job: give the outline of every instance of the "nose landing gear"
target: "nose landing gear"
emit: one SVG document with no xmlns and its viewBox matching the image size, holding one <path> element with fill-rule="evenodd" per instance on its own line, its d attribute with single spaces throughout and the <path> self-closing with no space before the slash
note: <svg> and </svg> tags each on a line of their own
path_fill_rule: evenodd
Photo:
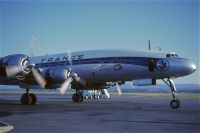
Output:
<svg viewBox="0 0 200 133">
<path fill-rule="evenodd" d="M 171 108 L 176 109 L 180 107 L 180 101 L 178 99 L 175 99 L 171 100 L 170 104 Z"/>
<path fill-rule="evenodd" d="M 180 107 L 180 100 L 178 99 L 178 95 L 176 93 L 176 88 L 174 83 L 172 79 L 163 80 L 165 79 L 162 80 L 170 87 L 172 96 L 173 99 L 171 100 L 170 105 L 172 109 L 176 109 Z"/>
</svg>

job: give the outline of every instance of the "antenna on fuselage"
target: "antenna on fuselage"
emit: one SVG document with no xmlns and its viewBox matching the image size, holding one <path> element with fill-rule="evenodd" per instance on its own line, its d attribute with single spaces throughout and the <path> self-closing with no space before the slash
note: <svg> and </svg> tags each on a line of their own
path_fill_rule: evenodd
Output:
<svg viewBox="0 0 200 133">
<path fill-rule="evenodd" d="M 150 40 L 148 40 L 148 50 L 152 50 L 151 47 Z M 158 48 L 158 51 L 161 51 L 161 47 L 153 47 L 153 49 L 156 48 Z"/>
<path fill-rule="evenodd" d="M 150 40 L 148 40 L 149 51 L 150 50 L 151 50 Z"/>
</svg>

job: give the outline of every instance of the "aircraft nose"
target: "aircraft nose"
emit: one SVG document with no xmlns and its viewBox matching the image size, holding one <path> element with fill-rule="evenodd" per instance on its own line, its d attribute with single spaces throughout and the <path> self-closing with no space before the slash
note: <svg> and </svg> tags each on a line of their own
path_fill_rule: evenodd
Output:
<svg viewBox="0 0 200 133">
<path fill-rule="evenodd" d="M 185 71 L 187 74 L 191 74 L 195 72 L 197 68 L 196 67 L 196 66 L 192 61 L 188 60 L 186 60 L 184 64 L 185 64 Z"/>
<path fill-rule="evenodd" d="M 179 69 L 176 69 L 176 71 L 178 74 L 179 75 L 185 76 L 191 74 L 195 72 L 197 68 L 195 64 L 191 61 L 187 59 L 184 59 L 180 60 L 181 61 L 177 64 L 175 65 L 179 66 L 177 68 Z"/>
<path fill-rule="evenodd" d="M 197 68 L 196 69 L 196 65 L 192 62 L 191 61 L 188 65 L 189 70 L 191 73 L 195 72 Z"/>
</svg>

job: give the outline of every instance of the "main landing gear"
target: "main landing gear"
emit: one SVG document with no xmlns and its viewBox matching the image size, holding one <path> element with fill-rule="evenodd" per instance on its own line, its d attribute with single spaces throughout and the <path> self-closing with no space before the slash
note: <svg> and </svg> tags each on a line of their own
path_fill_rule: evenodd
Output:
<svg viewBox="0 0 200 133">
<path fill-rule="evenodd" d="M 169 86 L 171 90 L 172 96 L 173 99 L 171 100 L 170 105 L 172 109 L 176 109 L 180 107 L 180 100 L 178 99 L 178 95 L 176 93 L 176 88 L 174 83 L 172 79 L 163 80 L 165 79 L 162 80 Z"/>
<path fill-rule="evenodd" d="M 77 90 L 76 93 L 73 94 L 72 98 L 73 102 L 77 103 L 82 102 L 83 102 L 83 92 L 81 92 Z"/>
<path fill-rule="evenodd" d="M 29 93 L 29 89 L 26 89 L 26 93 L 22 94 L 21 99 L 21 104 L 24 105 L 35 105 L 37 101 L 37 98 L 35 94 L 31 93 Z"/>
</svg>

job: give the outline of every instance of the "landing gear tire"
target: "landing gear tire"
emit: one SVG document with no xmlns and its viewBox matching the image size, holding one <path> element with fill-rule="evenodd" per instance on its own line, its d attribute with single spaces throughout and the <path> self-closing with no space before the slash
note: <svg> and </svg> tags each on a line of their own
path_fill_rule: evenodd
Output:
<svg viewBox="0 0 200 133">
<path fill-rule="evenodd" d="M 21 96 L 21 104 L 23 105 L 27 105 L 31 104 L 31 96 L 29 94 L 25 93 Z"/>
<path fill-rule="evenodd" d="M 81 94 L 79 94 L 79 102 L 83 102 L 83 95 Z"/>
<path fill-rule="evenodd" d="M 31 93 L 30 92 L 31 100 L 31 105 L 35 105 L 37 102 L 37 98 L 35 94 Z"/>
<path fill-rule="evenodd" d="M 172 109 L 176 109 L 180 107 L 180 101 L 176 99 L 175 99 L 171 101 L 170 104 L 170 105 Z"/>
<path fill-rule="evenodd" d="M 24 93 L 21 97 L 21 104 L 24 105 L 35 105 L 37 101 L 37 98 L 35 94 L 31 93 L 30 94 L 28 93 Z"/>
<path fill-rule="evenodd" d="M 83 100 L 83 95 L 79 93 L 74 93 L 76 94 L 73 94 L 72 98 L 73 102 L 78 103 L 78 102 L 82 102 Z"/>
<path fill-rule="evenodd" d="M 79 97 L 78 93 L 74 93 L 76 94 L 73 94 L 72 98 L 73 102 L 78 103 L 79 101 Z"/>
</svg>

